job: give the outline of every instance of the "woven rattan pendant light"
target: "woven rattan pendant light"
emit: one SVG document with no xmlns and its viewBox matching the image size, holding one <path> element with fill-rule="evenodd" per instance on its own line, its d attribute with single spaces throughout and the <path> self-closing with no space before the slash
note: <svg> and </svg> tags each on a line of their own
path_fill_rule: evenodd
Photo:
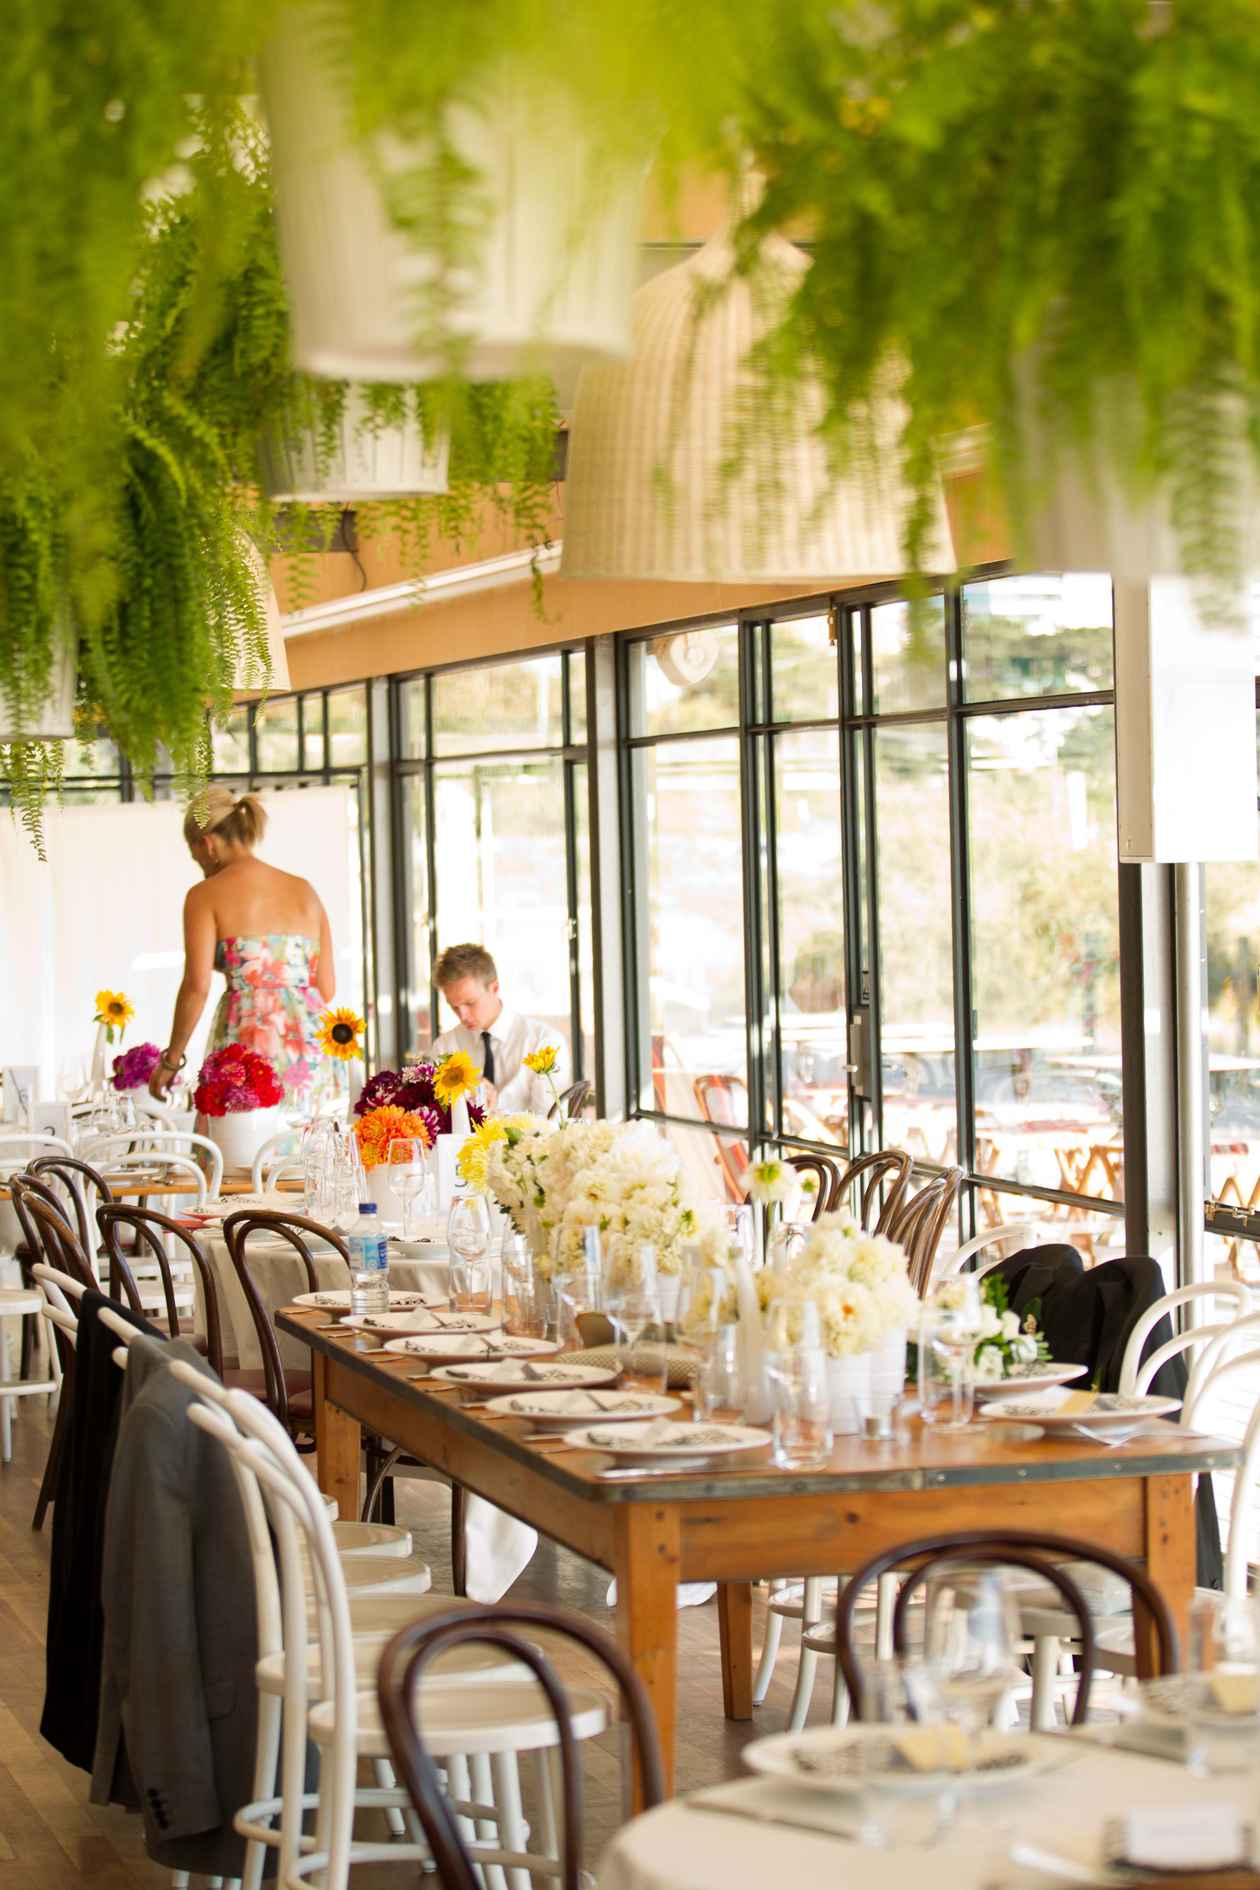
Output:
<svg viewBox="0 0 1260 1890">
<path fill-rule="evenodd" d="M 766 397 L 749 362 L 750 351 L 771 327 L 810 262 L 802 251 L 781 238 L 768 238 L 756 277 L 729 280 L 733 259 L 725 235 L 718 235 L 683 263 L 647 282 L 634 297 L 634 351 L 629 363 L 587 367 L 580 376 L 567 453 L 563 577 L 735 582 L 890 577 L 900 574 L 907 495 L 895 469 L 901 409 L 891 398 L 872 421 L 869 463 L 837 479 L 814 429 L 823 410 L 822 391 L 810 384 Z M 952 569 L 951 541 L 942 498 L 928 568 Z"/>
</svg>

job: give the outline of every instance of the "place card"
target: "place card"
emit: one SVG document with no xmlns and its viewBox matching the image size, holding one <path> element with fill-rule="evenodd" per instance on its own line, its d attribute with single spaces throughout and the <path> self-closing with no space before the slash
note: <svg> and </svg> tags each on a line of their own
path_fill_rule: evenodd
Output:
<svg viewBox="0 0 1260 1890">
<path fill-rule="evenodd" d="M 1152 1807 L 1132 1812 L 1119 1822 L 1120 1854 L 1124 1863 L 1144 1868 L 1200 1870 L 1218 1869 L 1247 1862 L 1247 1838 L 1240 1815 L 1231 1805 L 1196 1802 L 1182 1807 Z"/>
</svg>

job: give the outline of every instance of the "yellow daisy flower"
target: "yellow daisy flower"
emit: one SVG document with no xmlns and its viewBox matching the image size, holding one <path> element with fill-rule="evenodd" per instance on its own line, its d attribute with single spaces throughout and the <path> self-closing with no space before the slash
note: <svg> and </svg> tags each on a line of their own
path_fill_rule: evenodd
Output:
<svg viewBox="0 0 1260 1890">
<path fill-rule="evenodd" d="M 555 1071 L 558 1057 L 558 1046 L 550 1045 L 541 1048 L 523 1059 L 525 1067 L 540 1075 L 549 1076 Z"/>
<path fill-rule="evenodd" d="M 318 1017 L 315 1033 L 316 1042 L 325 1055 L 345 1061 L 364 1058 L 361 1035 L 365 1028 L 365 1020 L 349 1008 L 328 1009 Z"/>
<path fill-rule="evenodd" d="M 457 1169 L 467 1185 L 478 1193 L 486 1192 L 488 1181 L 488 1159 L 491 1145 L 507 1140 L 507 1128 L 500 1119 L 488 1117 L 463 1143 L 457 1154 Z"/>
<path fill-rule="evenodd" d="M 123 993 L 103 989 L 96 994 L 95 1023 L 106 1025 L 106 1037 L 108 1042 L 113 1042 L 115 1030 L 122 1036 L 127 1024 L 135 1015 L 134 1008 Z"/>
<path fill-rule="evenodd" d="M 433 1080 L 434 1092 L 438 1101 L 448 1107 L 477 1088 L 480 1081 L 480 1075 L 466 1052 L 456 1051 L 446 1056 L 437 1067 Z"/>
</svg>

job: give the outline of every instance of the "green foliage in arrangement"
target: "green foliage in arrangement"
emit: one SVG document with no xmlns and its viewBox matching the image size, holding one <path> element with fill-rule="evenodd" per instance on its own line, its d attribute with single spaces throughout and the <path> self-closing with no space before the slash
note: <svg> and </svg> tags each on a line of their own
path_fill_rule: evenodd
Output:
<svg viewBox="0 0 1260 1890">
<path fill-rule="evenodd" d="M 1187 570 L 1213 584 L 1237 575 L 1245 465 L 1260 438 L 1260 34 L 1251 0 L 1199 0 L 1191 7 L 1146 0 L 1056 0 L 1055 4 L 977 4 L 975 0 L 894 0 L 876 9 L 784 10 L 783 37 L 746 126 L 768 185 L 742 232 L 746 255 L 762 230 L 806 228 L 814 259 L 765 357 L 772 374 L 820 373 L 829 399 L 827 431 L 843 457 L 852 421 L 892 361 L 904 365 L 909 417 L 900 446 L 919 499 L 908 551 L 917 560 L 942 443 L 980 421 L 991 427 L 1000 489 L 1017 526 L 1028 517 L 1049 464 L 1034 463 L 1017 381 L 1021 362 L 1034 364 L 1044 438 L 1051 448 L 1086 448 L 1137 497 L 1167 479 Z"/>
</svg>

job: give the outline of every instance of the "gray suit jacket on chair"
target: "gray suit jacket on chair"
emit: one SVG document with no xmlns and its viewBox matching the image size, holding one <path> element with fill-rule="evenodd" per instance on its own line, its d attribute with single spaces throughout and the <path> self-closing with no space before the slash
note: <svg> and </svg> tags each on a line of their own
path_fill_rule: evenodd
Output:
<svg viewBox="0 0 1260 1890">
<path fill-rule="evenodd" d="M 254 1796 L 256 1616 L 248 1544 L 240 1501 L 225 1450 L 188 1420 L 193 1394 L 164 1367 L 177 1358 L 209 1374 L 205 1359 L 183 1340 L 161 1343 L 141 1338 L 129 1347 L 127 1401 L 119 1431 L 106 1519 L 103 1579 L 105 1642 L 101 1710 L 91 1795 L 94 1802 L 139 1804 L 144 1814 L 147 1851 L 155 1860 L 175 1870 L 227 1876 L 240 1875 L 244 1843 L 232 1829 L 233 1814 Z"/>
</svg>

